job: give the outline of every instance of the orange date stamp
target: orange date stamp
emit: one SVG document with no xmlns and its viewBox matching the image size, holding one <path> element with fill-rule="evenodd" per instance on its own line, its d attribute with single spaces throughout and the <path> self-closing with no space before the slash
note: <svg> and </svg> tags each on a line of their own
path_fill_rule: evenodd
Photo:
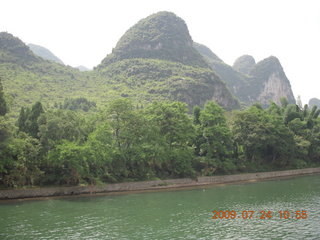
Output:
<svg viewBox="0 0 320 240">
<path fill-rule="evenodd" d="M 234 210 L 218 211 L 214 210 L 213 212 L 212 210 L 213 216 L 210 218 L 215 219 L 276 219 L 274 218 L 283 219 L 306 219 L 308 218 L 308 214 L 306 210 L 290 211 L 286 210 L 274 211 L 268 211 L 264 210 L 258 211 L 253 211 L 249 210 L 239 211 L 238 212 Z"/>
</svg>

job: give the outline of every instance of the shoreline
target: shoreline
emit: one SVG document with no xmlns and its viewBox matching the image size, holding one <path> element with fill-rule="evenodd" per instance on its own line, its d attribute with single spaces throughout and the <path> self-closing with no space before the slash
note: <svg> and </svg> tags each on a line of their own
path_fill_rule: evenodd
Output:
<svg viewBox="0 0 320 240">
<path fill-rule="evenodd" d="M 0 200 L 37 199 L 50 197 L 73 196 L 94 196 L 105 195 L 122 194 L 142 192 L 148 192 L 179 189 L 187 189 L 201 187 L 207 187 L 215 185 L 238 183 L 253 182 L 271 179 L 276 179 L 299 176 L 308 175 L 320 174 L 320 167 L 318 168 L 311 168 L 279 171 L 267 172 L 247 173 L 227 175 L 203 177 L 198 177 L 197 179 L 185 178 L 177 179 L 157 180 L 133 182 L 128 182 L 107 184 L 100 186 L 82 186 L 60 187 L 41 187 L 25 189 L 20 189 L 0 190 Z"/>
</svg>

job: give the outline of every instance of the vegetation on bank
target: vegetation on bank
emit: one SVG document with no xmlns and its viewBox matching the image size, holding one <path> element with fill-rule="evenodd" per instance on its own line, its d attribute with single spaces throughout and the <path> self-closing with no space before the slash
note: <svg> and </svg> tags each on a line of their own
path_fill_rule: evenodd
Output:
<svg viewBox="0 0 320 240">
<path fill-rule="evenodd" d="M 243 111 L 226 112 L 214 102 L 207 102 L 203 108 L 195 107 L 192 115 L 188 114 L 186 104 L 179 102 L 155 102 L 145 107 L 135 105 L 127 98 L 120 98 L 109 103 L 104 110 L 97 110 L 94 103 L 83 99 L 67 99 L 55 108 L 46 108 L 39 102 L 34 103 L 32 107 L 22 108 L 15 125 L 6 118 L 8 108 L 3 96 L 3 90 L 0 86 L 0 184 L 5 187 L 12 187 L 30 185 L 66 185 L 91 184 L 162 178 L 208 176 L 218 174 L 296 168 L 319 165 L 320 161 L 320 110 L 314 107 L 310 110 L 306 104 L 303 109 L 296 105 L 289 104 L 283 99 L 281 107 L 272 103 L 266 110 L 257 104 Z"/>
</svg>

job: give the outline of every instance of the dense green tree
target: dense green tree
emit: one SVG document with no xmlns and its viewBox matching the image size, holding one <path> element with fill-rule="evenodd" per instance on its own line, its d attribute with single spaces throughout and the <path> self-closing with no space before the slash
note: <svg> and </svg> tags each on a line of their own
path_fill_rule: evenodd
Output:
<svg viewBox="0 0 320 240">
<path fill-rule="evenodd" d="M 2 87 L 1 77 L 0 80 L 0 116 L 4 116 L 6 114 L 8 109 L 7 110 L 7 105 L 4 97 L 3 86 Z"/>
<path fill-rule="evenodd" d="M 83 97 L 78 97 L 80 98 L 66 98 L 64 101 L 63 105 L 61 105 L 62 110 L 63 109 L 76 110 L 82 110 L 85 112 L 87 112 L 92 109 L 96 108 L 96 103 L 87 99 Z"/>
<path fill-rule="evenodd" d="M 15 127 L 6 116 L 0 116 L 0 185 L 10 187 L 45 184 L 61 185 L 96 184 L 100 182 L 113 182 L 159 178 L 195 176 L 238 171 L 262 171 L 275 169 L 298 168 L 320 165 L 320 111 L 315 106 L 311 109 L 306 105 L 302 108 L 292 104 L 283 104 L 281 107 L 272 102 L 269 108 L 263 109 L 258 103 L 247 109 L 227 114 L 220 106 L 213 102 L 208 102 L 203 109 L 195 106 L 192 117 L 188 114 L 188 110 L 185 104 L 180 102 L 155 102 L 144 108 L 136 107 L 129 99 L 123 98 L 111 101 L 106 110 L 89 115 L 83 112 L 64 109 L 50 109 L 44 113 L 40 102 L 29 108 L 22 108 Z M 232 132 L 228 127 L 232 121 Z"/>
<path fill-rule="evenodd" d="M 238 148 L 238 153 L 243 153 L 244 160 L 254 164 L 254 167 L 259 167 L 260 164 L 271 164 L 271 166 L 287 166 L 292 158 L 294 142 L 293 137 L 289 130 L 283 123 L 279 116 L 268 114 L 265 110 L 257 108 L 253 106 L 249 109 L 242 112 L 237 112 L 233 125 L 233 136 Z"/>
<path fill-rule="evenodd" d="M 161 156 L 160 152 L 162 151 L 161 142 L 159 138 L 159 130 L 145 116 L 144 112 L 135 109 L 130 101 L 126 99 L 118 99 L 111 103 L 107 111 L 109 123 L 110 125 L 114 143 L 114 147 L 112 155 L 113 159 L 112 163 L 112 167 L 114 171 L 114 175 L 118 178 L 125 178 L 129 177 L 138 178 L 147 178 L 151 177 L 155 174 L 154 167 L 161 162 Z"/>
<path fill-rule="evenodd" d="M 205 141 L 202 134 L 202 131 L 200 123 L 200 119 L 201 109 L 199 106 L 195 106 L 193 110 L 193 122 L 195 130 L 195 136 L 193 140 L 193 145 L 196 157 L 200 157 L 201 155 L 201 149 L 202 143 L 203 145 Z M 201 168 L 201 166 L 197 166 L 200 168 Z"/>
<path fill-rule="evenodd" d="M 41 162 L 40 151 L 40 145 L 37 139 L 35 139 L 24 133 L 19 133 L 16 137 L 11 137 L 7 140 L 7 144 L 4 146 L 0 152 L 0 157 L 1 161 L 0 168 L 0 182 L 5 186 L 12 187 L 26 185 L 30 185 L 39 184 L 40 178 L 43 173 L 40 169 Z"/>
<path fill-rule="evenodd" d="M 311 129 L 313 128 L 315 124 L 315 120 L 317 120 L 319 116 L 320 112 L 320 110 L 317 106 L 313 106 L 310 112 L 307 111 L 307 112 L 304 117 L 304 118 L 307 122 L 308 128 Z"/>
<path fill-rule="evenodd" d="M 320 163 L 320 119 L 318 116 L 314 121 L 313 127 L 310 132 L 309 138 L 310 144 L 309 152 L 308 156 L 310 160 L 316 163 Z"/>
<path fill-rule="evenodd" d="M 40 116 L 37 123 L 39 126 L 39 135 L 40 141 L 43 147 L 47 151 L 53 149 L 55 145 L 60 144 L 63 140 L 67 140 L 71 142 L 84 142 L 88 136 L 90 130 L 86 129 L 87 125 L 85 120 L 80 114 L 73 111 L 67 110 L 50 110 Z"/>
<path fill-rule="evenodd" d="M 100 179 L 106 182 L 113 182 L 117 180 L 114 177 L 114 171 L 112 168 L 112 156 L 114 149 L 111 129 L 108 123 L 102 123 L 90 134 L 86 143 L 87 147 L 87 151 L 89 151 L 90 161 L 88 162 L 92 179 Z"/>
<path fill-rule="evenodd" d="M 8 124 L 6 118 L 5 118 L 1 116 L 0 117 L 0 151 L 1 149 L 1 145 L 4 144 L 5 140 L 7 139 L 10 134 L 8 127 Z"/>
<path fill-rule="evenodd" d="M 51 167 L 55 167 L 53 173 L 51 172 L 52 177 L 50 181 L 55 180 L 54 183 L 57 184 L 62 184 L 75 185 L 80 183 L 83 179 L 90 178 L 89 167 L 90 155 L 88 149 L 84 146 L 78 145 L 77 143 L 64 140 L 61 144 L 57 145 L 53 150 L 49 151 L 48 155 L 48 159 Z"/>
<path fill-rule="evenodd" d="M 150 116 L 151 120 L 155 122 L 160 128 L 160 132 L 165 138 L 170 148 L 176 146 L 183 146 L 189 143 L 194 136 L 194 130 L 192 122 L 187 113 L 188 111 L 186 104 L 179 102 L 155 102 L 149 107 L 147 112 Z"/>
<path fill-rule="evenodd" d="M 10 142 L 11 134 L 11 130 L 7 121 L 5 117 L 1 116 L 0 117 L 0 182 L 1 184 L 1 180 L 7 173 L 7 167 L 5 166 L 9 165 L 12 160 L 11 158 L 7 156 L 8 154 L 8 146 Z"/>
<path fill-rule="evenodd" d="M 273 102 L 271 102 L 270 105 L 267 110 L 270 114 L 275 115 L 282 116 L 283 113 L 283 109 L 275 103 Z"/>
<path fill-rule="evenodd" d="M 203 111 L 201 111 L 200 118 L 201 132 L 203 140 L 203 144 L 201 146 L 201 155 L 203 155 L 206 162 L 207 166 L 212 168 L 217 169 L 224 171 L 231 171 L 236 169 L 235 163 L 231 160 L 233 148 L 231 133 L 227 125 L 225 116 L 224 115 L 224 110 L 220 106 L 213 102 L 208 102 L 205 106 Z"/>
<path fill-rule="evenodd" d="M 289 103 L 287 99 L 284 97 L 283 97 L 280 99 L 281 105 L 282 108 L 286 108 Z"/>
<path fill-rule="evenodd" d="M 10 127 L 7 119 L 5 116 L 7 109 L 6 103 L 3 95 L 4 95 L 2 86 L 1 81 L 1 77 L 0 80 L 0 183 L 4 184 L 4 178 L 8 173 L 8 168 L 7 166 L 11 164 L 12 160 L 8 155 L 9 151 L 8 150 L 11 134 Z"/>
<path fill-rule="evenodd" d="M 311 109 L 308 108 L 308 105 L 305 105 L 301 111 L 288 105 L 286 109 L 291 107 L 292 111 L 291 116 L 296 116 L 294 117 L 288 118 L 287 126 L 294 135 L 296 151 L 295 154 L 295 158 L 297 162 L 297 167 L 302 167 L 306 166 L 309 162 L 317 162 L 319 159 L 319 136 L 320 138 L 319 129 L 319 109 L 315 106 Z M 287 110 L 285 113 L 287 114 Z"/>
<path fill-rule="evenodd" d="M 297 118 L 300 118 L 298 119 L 303 120 L 302 115 L 303 115 L 302 110 L 297 106 L 299 105 L 292 104 L 288 104 L 284 109 L 284 122 L 286 125 L 291 121 Z"/>
<path fill-rule="evenodd" d="M 29 113 L 30 112 L 26 112 L 30 109 L 27 108 L 26 110 L 24 107 L 21 107 L 21 108 L 17 124 L 18 125 L 19 131 L 27 132 L 26 131 L 26 123 Z"/>
<path fill-rule="evenodd" d="M 39 128 L 38 123 L 38 119 L 43 112 L 44 114 L 44 111 L 41 102 L 36 102 L 32 107 L 30 113 L 26 122 L 27 132 L 33 137 L 37 138 L 38 136 Z"/>
<path fill-rule="evenodd" d="M 160 134 L 164 141 L 164 145 L 167 161 L 163 164 L 164 169 L 169 175 L 178 176 L 186 176 L 194 174 L 191 165 L 194 157 L 191 146 L 195 135 L 195 131 L 191 120 L 187 114 L 188 110 L 185 104 L 180 102 L 157 102 L 150 105 L 147 110 L 147 114 L 149 118 L 156 127 L 159 128 Z"/>
<path fill-rule="evenodd" d="M 200 116 L 201 108 L 199 106 L 195 106 L 193 109 L 193 124 L 195 125 L 199 125 L 200 123 Z"/>
<path fill-rule="evenodd" d="M 20 113 L 17 124 L 19 128 L 19 131 L 22 131 L 27 133 L 31 136 L 35 138 L 39 138 L 38 134 L 39 130 L 38 119 L 43 112 L 44 114 L 44 111 L 41 102 L 36 102 L 31 108 L 31 109 L 28 108 L 26 109 L 22 107 L 20 111 Z"/>
<path fill-rule="evenodd" d="M 75 119 L 69 118 L 77 115 L 73 112 L 62 110 L 50 112 L 46 115 L 41 117 L 50 117 L 52 113 L 57 113 L 60 115 L 51 122 L 46 125 L 41 125 L 41 136 L 42 144 L 47 141 L 49 141 L 51 147 L 47 149 L 48 151 L 48 158 L 45 164 L 45 168 L 48 169 L 46 178 L 42 181 L 47 184 L 78 184 L 84 182 L 94 184 L 100 181 L 99 179 L 110 182 L 114 180 L 110 174 L 110 166 L 112 149 L 110 127 L 106 124 L 99 125 L 94 132 L 90 133 L 85 143 L 78 134 L 79 126 L 75 123 Z M 60 125 L 55 125 L 61 121 L 61 117 L 65 117 L 71 121 L 69 126 L 64 124 Z M 73 123 L 75 132 L 64 135 L 64 130 L 72 125 Z M 53 136 L 51 131 L 55 126 L 57 127 L 57 134 Z"/>
</svg>

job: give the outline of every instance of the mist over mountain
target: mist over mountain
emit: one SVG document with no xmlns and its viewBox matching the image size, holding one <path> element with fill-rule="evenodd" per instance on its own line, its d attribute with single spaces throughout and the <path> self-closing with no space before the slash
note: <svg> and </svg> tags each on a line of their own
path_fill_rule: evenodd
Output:
<svg viewBox="0 0 320 240">
<path fill-rule="evenodd" d="M 92 70 L 84 66 L 80 65 L 81 66 L 77 66 L 76 68 L 83 72 Z"/>
<path fill-rule="evenodd" d="M 216 62 L 223 62 L 216 54 L 212 52 L 209 48 L 202 44 L 194 42 L 193 45 L 194 48 L 206 59 L 209 63 Z"/>
<path fill-rule="evenodd" d="M 232 67 L 237 71 L 244 74 L 249 75 L 251 71 L 252 71 L 256 64 L 255 60 L 252 56 L 248 55 L 244 55 L 240 57 L 234 62 L 234 63 Z"/>
<path fill-rule="evenodd" d="M 320 110 L 320 99 L 316 98 L 312 98 L 310 99 L 308 104 L 311 109 L 313 106 L 317 106 Z"/>
<path fill-rule="evenodd" d="M 64 64 L 64 63 L 49 50 L 47 48 L 37 45 L 33 44 L 29 44 L 27 45 L 34 54 L 38 56 L 44 58 L 42 59 L 53 61 L 57 63 Z"/>
</svg>

